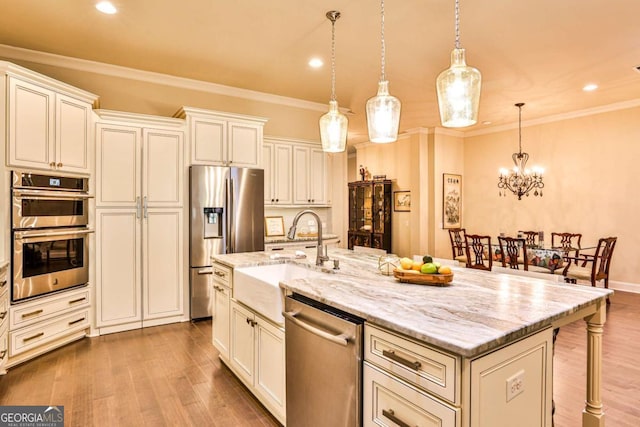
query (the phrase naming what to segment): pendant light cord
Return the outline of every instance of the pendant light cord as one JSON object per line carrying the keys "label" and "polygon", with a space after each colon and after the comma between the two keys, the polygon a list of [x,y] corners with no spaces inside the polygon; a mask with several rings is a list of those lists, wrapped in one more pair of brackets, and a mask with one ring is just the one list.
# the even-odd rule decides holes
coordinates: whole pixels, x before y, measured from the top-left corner
{"label": "pendant light cord", "polygon": [[334,16],[331,20],[332,24],[332,35],[331,58],[331,72],[332,76],[331,83],[331,101],[336,101],[335,88],[335,21],[339,15],[338,16]]}
{"label": "pendant light cord", "polygon": [[384,32],[384,0],[381,0],[381,81],[386,81],[385,66],[385,58],[386,50]]}
{"label": "pendant light cord", "polygon": [[459,0],[456,0],[455,3],[455,47],[456,49],[460,49],[460,38],[459,17]]}
{"label": "pendant light cord", "polygon": [[518,104],[514,104],[519,108],[519,123],[518,127],[519,133],[519,154],[522,154],[521,143],[521,116],[522,108],[524,105],[524,103],[516,103]]}

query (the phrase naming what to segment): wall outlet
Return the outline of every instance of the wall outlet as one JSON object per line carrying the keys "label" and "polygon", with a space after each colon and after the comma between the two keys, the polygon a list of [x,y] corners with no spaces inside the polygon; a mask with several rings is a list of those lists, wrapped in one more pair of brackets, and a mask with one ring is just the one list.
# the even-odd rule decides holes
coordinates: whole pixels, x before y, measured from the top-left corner
{"label": "wall outlet", "polygon": [[517,373],[511,377],[506,380],[506,401],[508,402],[520,394],[525,391],[524,374],[524,370],[522,370]]}

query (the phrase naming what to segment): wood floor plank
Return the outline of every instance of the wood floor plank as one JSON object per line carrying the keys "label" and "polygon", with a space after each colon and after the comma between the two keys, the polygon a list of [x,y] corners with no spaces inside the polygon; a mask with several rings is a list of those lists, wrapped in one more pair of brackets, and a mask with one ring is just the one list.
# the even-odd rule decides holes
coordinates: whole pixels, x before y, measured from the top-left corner
{"label": "wood floor plank", "polygon": [[[217,352],[211,344],[211,321],[194,322],[187,322],[84,339],[12,368],[0,380],[0,405],[64,405],[66,426],[200,426],[232,427],[280,426],[277,422],[218,358]],[[603,398],[607,426],[624,427],[638,427],[640,420],[640,294],[617,292],[612,298],[604,333]],[[583,320],[562,327],[556,343],[554,358],[554,399],[556,404],[555,427],[580,427],[586,389],[586,329]]]}

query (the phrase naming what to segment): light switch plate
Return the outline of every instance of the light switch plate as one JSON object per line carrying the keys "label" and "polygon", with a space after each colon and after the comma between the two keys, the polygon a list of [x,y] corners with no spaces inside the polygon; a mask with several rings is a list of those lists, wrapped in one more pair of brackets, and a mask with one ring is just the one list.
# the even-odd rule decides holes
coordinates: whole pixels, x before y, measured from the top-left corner
{"label": "light switch plate", "polygon": [[520,394],[525,391],[524,374],[524,370],[521,370],[511,377],[507,379],[506,384],[506,401],[508,402]]}

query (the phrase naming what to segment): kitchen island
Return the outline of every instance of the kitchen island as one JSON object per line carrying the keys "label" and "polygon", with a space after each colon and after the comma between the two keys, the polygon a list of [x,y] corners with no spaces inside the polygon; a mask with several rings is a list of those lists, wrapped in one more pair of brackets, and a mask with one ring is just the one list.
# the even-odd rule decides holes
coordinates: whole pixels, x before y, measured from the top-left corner
{"label": "kitchen island", "polygon": [[[440,366],[449,377],[442,380],[441,390],[430,385],[436,374],[412,375],[399,379],[414,392],[425,392],[454,413],[453,424],[465,426],[479,425],[479,413],[488,402],[474,395],[482,392],[483,370],[474,378],[474,367],[482,367],[485,361],[505,353],[486,367],[490,370],[495,366],[505,366],[520,353],[510,351],[530,339],[535,342],[532,348],[540,348],[542,356],[533,365],[544,370],[534,384],[524,381],[520,373],[512,378],[499,378],[495,404],[505,406],[519,394],[520,390],[504,399],[504,388],[537,387],[542,394],[538,403],[542,412],[542,425],[551,425],[551,330],[579,319],[586,320],[588,333],[587,396],[583,419],[583,426],[604,426],[601,397],[601,374],[602,336],[608,290],[583,286],[561,284],[520,276],[475,271],[462,268],[454,269],[455,277],[450,286],[439,287],[405,284],[377,272],[378,257],[340,249],[331,249],[328,256],[339,261],[340,270],[331,270],[332,262],[326,263],[327,267],[320,269],[330,274],[312,279],[297,279],[279,283],[285,294],[296,293],[363,318],[372,332],[365,336],[375,338],[378,331],[384,336],[377,341],[404,339],[410,346],[421,345],[434,354],[445,355],[445,362],[434,362],[432,366]],[[307,260],[272,259],[265,253],[218,255],[215,260],[232,268],[281,262],[296,262],[314,270],[314,255],[309,252]],[[368,362],[367,353],[373,344],[365,342],[365,370]],[[386,374],[403,373],[390,365]],[[508,417],[504,419],[503,425],[509,425]],[[446,360],[451,360],[451,368],[447,367]]]}

